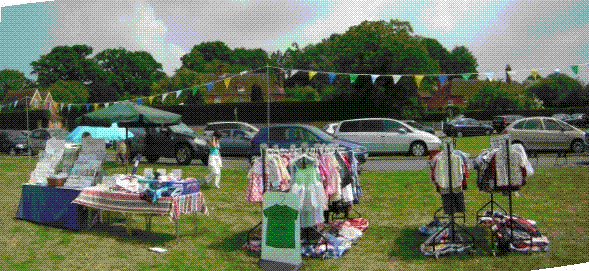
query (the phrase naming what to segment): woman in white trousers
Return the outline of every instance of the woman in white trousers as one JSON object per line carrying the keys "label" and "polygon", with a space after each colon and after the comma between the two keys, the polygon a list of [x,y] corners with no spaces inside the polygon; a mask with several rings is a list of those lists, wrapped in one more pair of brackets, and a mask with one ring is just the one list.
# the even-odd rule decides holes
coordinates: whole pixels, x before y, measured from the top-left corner
{"label": "woman in white trousers", "polygon": [[213,184],[216,188],[220,188],[220,182],[222,162],[220,152],[220,145],[219,140],[221,136],[220,131],[215,131],[212,136],[211,140],[208,141],[209,147],[209,154],[208,165],[210,170],[210,174],[206,177],[205,182],[209,185],[214,178],[214,182]]}

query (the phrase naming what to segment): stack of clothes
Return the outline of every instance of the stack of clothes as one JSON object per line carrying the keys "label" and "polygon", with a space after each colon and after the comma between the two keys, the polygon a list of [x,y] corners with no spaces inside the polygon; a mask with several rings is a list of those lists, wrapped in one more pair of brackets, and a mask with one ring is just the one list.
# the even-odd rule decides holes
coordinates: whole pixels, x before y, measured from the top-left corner
{"label": "stack of clothes", "polygon": [[[421,244],[420,249],[423,255],[430,256],[439,256],[457,254],[470,251],[473,247],[473,240],[468,240],[464,239],[462,234],[461,234],[458,226],[455,227],[454,232],[454,240],[452,240],[451,231],[450,227],[447,227],[449,222],[443,222],[437,219],[434,219],[428,224],[420,226],[418,230],[424,235],[429,237]],[[470,236],[466,237],[470,239]]]}
{"label": "stack of clothes", "polygon": [[342,257],[347,251],[351,249],[352,245],[357,242],[367,228],[368,226],[368,221],[363,218],[351,218],[353,219],[341,220],[336,220],[327,225],[323,228],[322,235],[318,242],[315,244],[303,239],[301,248],[302,250],[302,255],[317,258],[332,258],[336,259]]}
{"label": "stack of clothes", "polygon": [[[548,238],[540,233],[537,228],[535,221],[526,219],[515,215],[510,216],[499,211],[491,212],[489,209],[485,214],[485,216],[479,219],[479,223],[490,227],[496,236],[498,241],[498,249],[502,251],[515,251],[524,253],[539,252],[545,252],[549,250],[549,242]],[[512,224],[513,226],[513,238],[512,235]]]}

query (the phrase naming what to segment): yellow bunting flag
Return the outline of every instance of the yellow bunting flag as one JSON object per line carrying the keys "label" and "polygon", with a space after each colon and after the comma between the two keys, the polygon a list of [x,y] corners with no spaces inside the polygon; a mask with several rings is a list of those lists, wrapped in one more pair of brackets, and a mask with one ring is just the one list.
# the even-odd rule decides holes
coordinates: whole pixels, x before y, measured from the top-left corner
{"label": "yellow bunting flag", "polygon": [[414,79],[417,86],[417,88],[419,88],[422,81],[424,77],[424,75],[415,75]]}
{"label": "yellow bunting flag", "polygon": [[531,69],[531,74],[535,81],[537,78],[538,74],[538,70],[534,69],[532,71]]}
{"label": "yellow bunting flag", "polygon": [[99,108],[99,107],[98,103],[94,103],[93,105],[94,111],[98,110]]}
{"label": "yellow bunting flag", "polygon": [[309,71],[308,76],[309,76],[309,80],[312,80],[313,78],[317,73],[318,72],[313,71]]}
{"label": "yellow bunting flag", "polygon": [[231,79],[231,78],[227,78],[223,80],[227,90],[227,87],[228,89]]}
{"label": "yellow bunting flag", "polygon": [[152,105],[154,98],[154,96],[149,96],[148,99],[150,105]]}

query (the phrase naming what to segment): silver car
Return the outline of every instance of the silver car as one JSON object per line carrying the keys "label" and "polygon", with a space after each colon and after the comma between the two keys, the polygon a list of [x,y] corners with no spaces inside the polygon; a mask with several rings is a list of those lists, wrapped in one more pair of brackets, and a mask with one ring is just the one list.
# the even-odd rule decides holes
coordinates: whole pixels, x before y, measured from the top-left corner
{"label": "silver car", "polygon": [[509,135],[513,143],[521,143],[528,153],[534,154],[540,152],[570,152],[579,153],[584,151],[585,146],[585,142],[589,137],[585,132],[560,120],[549,117],[532,117],[518,120],[507,127],[503,133]]}
{"label": "silver car", "polygon": [[335,129],[334,136],[340,138],[355,142],[367,148],[369,154],[400,153],[406,153],[417,156],[427,155],[432,150],[439,150],[441,143],[440,139],[436,136],[421,130],[412,127],[398,120],[382,118],[368,118],[364,119],[344,120]]}

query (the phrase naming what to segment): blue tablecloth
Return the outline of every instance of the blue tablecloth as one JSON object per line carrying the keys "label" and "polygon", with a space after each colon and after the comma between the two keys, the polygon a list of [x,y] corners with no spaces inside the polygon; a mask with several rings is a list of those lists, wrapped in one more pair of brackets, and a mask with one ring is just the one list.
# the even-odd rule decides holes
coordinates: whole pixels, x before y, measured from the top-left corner
{"label": "blue tablecloth", "polygon": [[80,205],[70,203],[80,194],[81,190],[33,185],[23,184],[21,197],[16,214],[16,218],[56,227],[74,230],[79,230],[88,226],[88,212]]}

